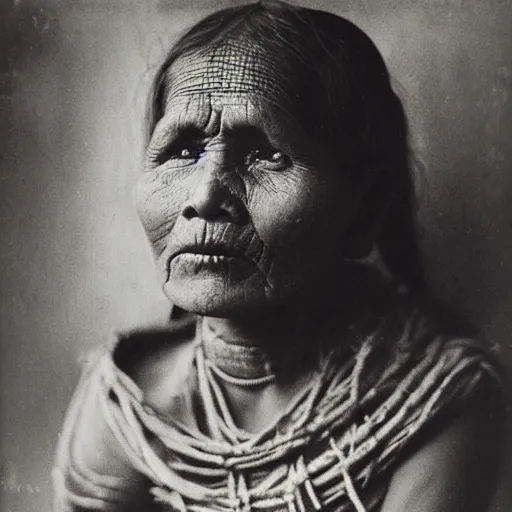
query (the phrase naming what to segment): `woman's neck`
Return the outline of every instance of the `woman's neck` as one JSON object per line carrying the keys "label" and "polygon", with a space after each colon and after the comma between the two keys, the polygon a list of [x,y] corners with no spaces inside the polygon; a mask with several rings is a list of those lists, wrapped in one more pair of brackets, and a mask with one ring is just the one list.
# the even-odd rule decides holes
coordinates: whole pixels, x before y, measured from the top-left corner
{"label": "woman's neck", "polygon": [[202,341],[207,359],[219,369],[233,377],[251,379],[295,373],[304,368],[306,360],[313,361],[305,356],[319,353],[319,340],[321,336],[322,323],[316,325],[314,338],[311,334],[313,323],[306,313],[292,312],[283,309],[266,314],[261,313],[243,318],[221,318],[205,317],[201,326]]}
{"label": "woman's neck", "polygon": [[263,347],[267,345],[275,345],[276,340],[286,341],[287,338],[292,336],[297,324],[297,311],[293,314],[289,311],[282,309],[265,313],[261,312],[241,317],[227,318],[206,317],[205,320],[210,327],[218,336],[223,338],[226,342],[246,346],[258,346]]}
{"label": "woman's neck", "polygon": [[[209,334],[203,339],[208,357],[231,361],[236,366],[237,361],[242,360],[241,366],[247,366],[247,354],[254,354],[254,361],[265,361],[275,369],[287,373],[298,371],[305,366],[317,364],[325,353],[334,347],[342,344],[343,332],[369,310],[373,309],[375,302],[381,303],[384,287],[382,281],[375,280],[374,276],[360,274],[352,283],[336,290],[337,296],[330,293],[322,293],[310,294],[314,299],[291,302],[286,305],[233,318],[205,317],[203,321]],[[243,375],[243,368],[223,368],[230,374]],[[340,294],[340,289],[346,293]]]}

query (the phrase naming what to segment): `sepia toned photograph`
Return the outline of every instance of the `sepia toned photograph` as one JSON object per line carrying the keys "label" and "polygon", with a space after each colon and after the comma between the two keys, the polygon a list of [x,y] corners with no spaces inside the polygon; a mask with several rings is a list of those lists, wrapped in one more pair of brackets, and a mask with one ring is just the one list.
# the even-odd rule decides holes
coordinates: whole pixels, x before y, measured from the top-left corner
{"label": "sepia toned photograph", "polygon": [[512,0],[75,0],[10,0],[0,7],[0,335],[1,351],[0,452],[0,510],[8,512],[504,512],[512,510],[511,338],[512,278]]}

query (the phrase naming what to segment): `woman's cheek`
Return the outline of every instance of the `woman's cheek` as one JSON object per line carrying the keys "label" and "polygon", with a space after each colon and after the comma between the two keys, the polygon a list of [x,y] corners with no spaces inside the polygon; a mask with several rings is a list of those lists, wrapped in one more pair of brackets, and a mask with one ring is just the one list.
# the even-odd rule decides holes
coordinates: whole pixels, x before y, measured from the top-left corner
{"label": "woman's cheek", "polygon": [[252,220],[259,235],[265,244],[274,249],[280,246],[287,246],[305,232],[314,221],[315,213],[318,209],[316,205],[318,201],[318,187],[309,179],[295,175],[281,175],[277,174],[264,185],[257,186],[249,195],[250,199],[248,207]]}
{"label": "woman's cheek", "polygon": [[160,174],[147,172],[140,179],[135,190],[135,199],[136,207],[140,220],[145,231],[157,254],[165,247],[167,237],[178,217],[182,205],[186,199],[186,194],[185,187],[181,186],[179,181],[173,180],[172,186],[167,182],[170,181]]}

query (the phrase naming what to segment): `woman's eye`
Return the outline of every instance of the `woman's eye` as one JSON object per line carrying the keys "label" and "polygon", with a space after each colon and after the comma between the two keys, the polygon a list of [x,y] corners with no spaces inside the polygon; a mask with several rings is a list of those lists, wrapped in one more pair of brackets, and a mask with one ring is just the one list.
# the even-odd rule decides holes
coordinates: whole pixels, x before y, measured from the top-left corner
{"label": "woman's eye", "polygon": [[261,163],[269,165],[275,168],[280,168],[289,165],[289,159],[283,152],[271,147],[266,148],[260,148],[250,151],[247,157],[247,164]]}
{"label": "woman's eye", "polygon": [[186,160],[191,159],[196,161],[203,155],[204,151],[204,147],[197,145],[192,146],[187,146],[176,148],[174,154],[174,158]]}
{"label": "woman's eye", "polygon": [[198,161],[204,153],[205,149],[203,145],[197,144],[190,145],[170,146],[164,151],[160,154],[157,160],[158,165],[161,165],[166,162],[170,160],[178,160],[182,161],[185,160]]}

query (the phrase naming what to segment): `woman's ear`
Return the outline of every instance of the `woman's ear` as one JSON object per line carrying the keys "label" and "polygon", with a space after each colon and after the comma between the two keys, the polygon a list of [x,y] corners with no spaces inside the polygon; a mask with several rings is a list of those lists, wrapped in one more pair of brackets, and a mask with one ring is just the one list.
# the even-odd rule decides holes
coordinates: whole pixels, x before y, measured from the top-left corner
{"label": "woman's ear", "polygon": [[345,230],[343,241],[343,248],[344,256],[349,259],[363,259],[371,253],[380,229],[387,215],[391,204],[395,196],[396,188],[395,178],[392,172],[386,169],[373,169],[365,173],[364,182],[359,184],[360,188],[360,198],[354,222]]}

